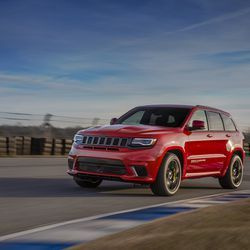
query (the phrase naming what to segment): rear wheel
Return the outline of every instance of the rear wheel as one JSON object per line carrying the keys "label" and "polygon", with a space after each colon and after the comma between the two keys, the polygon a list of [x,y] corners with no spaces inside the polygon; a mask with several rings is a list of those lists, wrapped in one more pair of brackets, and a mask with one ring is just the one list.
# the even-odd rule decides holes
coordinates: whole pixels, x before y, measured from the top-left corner
{"label": "rear wheel", "polygon": [[75,177],[74,178],[74,182],[75,180],[76,184],[83,188],[95,188],[99,186],[101,184],[102,180],[103,179],[96,178],[86,179],[82,179]]}
{"label": "rear wheel", "polygon": [[167,153],[167,154],[158,172],[158,174],[156,180],[153,184],[150,185],[152,191],[155,195],[164,196],[170,196],[175,194],[178,190],[180,186],[181,180],[182,171],[181,170],[181,164],[179,159],[175,154],[171,153]]}
{"label": "rear wheel", "polygon": [[234,189],[238,188],[241,184],[243,179],[243,164],[241,159],[238,155],[234,155],[231,160],[230,164],[224,177],[220,178],[219,177],[219,182],[222,187],[226,189]]}

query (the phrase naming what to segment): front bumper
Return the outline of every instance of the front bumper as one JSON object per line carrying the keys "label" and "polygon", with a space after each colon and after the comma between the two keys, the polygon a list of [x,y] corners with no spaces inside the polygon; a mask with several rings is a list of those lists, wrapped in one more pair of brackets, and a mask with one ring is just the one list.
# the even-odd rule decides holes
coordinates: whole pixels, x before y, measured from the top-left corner
{"label": "front bumper", "polygon": [[119,151],[109,152],[102,150],[94,150],[82,149],[78,147],[73,146],[70,152],[68,159],[69,164],[69,168],[67,172],[69,175],[74,176],[81,178],[97,177],[110,180],[111,180],[140,183],[150,183],[154,182],[157,175],[158,169],[161,163],[161,158],[162,157],[158,156],[159,150],[155,147],[148,149],[133,150],[129,149],[122,149]]}

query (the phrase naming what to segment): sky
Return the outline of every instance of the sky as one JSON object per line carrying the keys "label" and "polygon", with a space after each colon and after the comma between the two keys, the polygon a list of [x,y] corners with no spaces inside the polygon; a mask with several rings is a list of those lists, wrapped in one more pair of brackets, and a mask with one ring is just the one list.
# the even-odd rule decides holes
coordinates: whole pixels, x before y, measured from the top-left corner
{"label": "sky", "polygon": [[[250,2],[245,0],[97,0],[0,0],[0,112],[16,112],[39,114],[51,113],[61,116],[110,118],[119,116],[135,106],[147,104],[198,104],[216,107],[230,112],[241,128],[245,129],[250,126]],[[3,113],[0,116],[0,123],[7,123],[11,121],[2,119]]]}

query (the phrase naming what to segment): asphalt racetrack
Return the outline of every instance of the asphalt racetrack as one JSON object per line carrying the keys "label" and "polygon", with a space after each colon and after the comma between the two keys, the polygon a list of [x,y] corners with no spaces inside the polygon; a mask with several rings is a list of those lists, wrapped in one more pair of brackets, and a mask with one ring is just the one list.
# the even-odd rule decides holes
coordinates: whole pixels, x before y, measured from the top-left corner
{"label": "asphalt racetrack", "polygon": [[[67,162],[67,158],[0,158],[0,236],[55,223],[106,213],[156,204],[179,200],[226,192],[219,185],[217,180],[213,178],[207,178],[183,181],[181,188],[175,196],[171,197],[159,197],[152,195],[150,189],[142,186],[125,183],[104,181],[101,186],[94,190],[84,189],[80,188],[73,182],[72,178],[66,174]],[[250,189],[250,160],[248,157],[245,162],[245,175],[243,183],[239,190]]]}

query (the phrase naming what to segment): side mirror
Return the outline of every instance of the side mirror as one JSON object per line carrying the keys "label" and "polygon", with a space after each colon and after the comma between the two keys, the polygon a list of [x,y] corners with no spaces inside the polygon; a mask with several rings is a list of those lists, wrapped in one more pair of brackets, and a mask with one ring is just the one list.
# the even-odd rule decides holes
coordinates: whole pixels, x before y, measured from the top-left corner
{"label": "side mirror", "polygon": [[191,130],[201,130],[205,129],[205,122],[200,120],[194,120],[192,123],[192,127],[188,129]]}
{"label": "side mirror", "polygon": [[112,118],[110,121],[110,125],[114,125],[118,119],[116,118]]}

